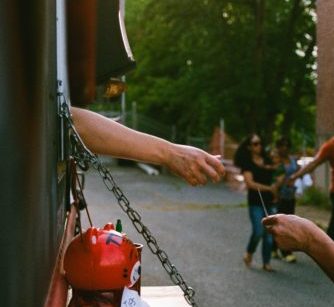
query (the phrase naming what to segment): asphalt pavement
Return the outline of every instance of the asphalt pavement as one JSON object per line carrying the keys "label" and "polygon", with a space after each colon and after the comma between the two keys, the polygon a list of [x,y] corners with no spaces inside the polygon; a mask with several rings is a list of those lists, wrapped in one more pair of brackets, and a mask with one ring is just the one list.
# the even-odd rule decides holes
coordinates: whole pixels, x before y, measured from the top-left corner
{"label": "asphalt pavement", "polygon": [[[241,261],[250,233],[250,224],[247,213],[245,193],[232,191],[224,182],[217,184],[209,184],[204,187],[191,187],[179,178],[166,173],[155,176],[149,176],[138,168],[111,165],[110,169],[115,180],[129,200],[131,205],[140,213],[142,220],[157,240],[158,244],[168,255],[171,261],[189,285],[196,290],[195,298],[199,306],[233,307],[264,306],[287,307],[321,307],[334,306],[333,284],[312,260],[302,253],[297,253],[297,262],[292,264],[286,263],[279,260],[272,260],[272,265],[277,271],[273,273],[264,272],[261,268],[261,245],[257,248],[254,267],[248,270]],[[108,222],[116,223],[116,219],[122,219],[123,229],[132,241],[144,244],[142,259],[142,286],[161,286],[174,285],[156,257],[151,254],[143,239],[136,231],[128,218],[120,208],[115,198],[105,187],[97,172],[90,170],[86,173],[85,194],[94,226],[101,227]],[[87,220],[82,213],[83,225],[87,225]]]}

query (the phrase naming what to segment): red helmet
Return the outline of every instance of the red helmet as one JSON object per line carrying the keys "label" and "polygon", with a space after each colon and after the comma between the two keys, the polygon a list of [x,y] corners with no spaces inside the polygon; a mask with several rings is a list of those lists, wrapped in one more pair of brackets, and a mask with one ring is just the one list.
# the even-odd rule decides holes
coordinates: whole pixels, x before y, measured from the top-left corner
{"label": "red helmet", "polygon": [[125,234],[115,231],[112,224],[108,224],[102,229],[93,227],[89,229],[81,235],[77,235],[71,242],[66,251],[64,261],[64,267],[67,279],[69,283],[73,288],[77,289],[94,291],[99,290],[108,290],[125,288],[125,286],[130,287],[136,283],[140,275],[140,267],[139,254],[134,244],[127,238]]}

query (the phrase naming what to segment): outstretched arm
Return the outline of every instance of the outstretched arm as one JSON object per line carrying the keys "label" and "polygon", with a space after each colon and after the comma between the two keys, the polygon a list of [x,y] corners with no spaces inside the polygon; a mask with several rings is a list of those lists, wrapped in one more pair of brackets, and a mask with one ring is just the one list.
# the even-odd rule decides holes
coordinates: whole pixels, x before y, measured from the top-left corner
{"label": "outstretched arm", "polygon": [[302,176],[313,171],[316,167],[323,163],[326,160],[321,156],[317,155],[311,162],[306,165],[290,176],[290,181],[293,181]]}
{"label": "outstretched arm", "polygon": [[220,161],[220,157],[211,155],[200,149],[189,146],[175,144],[154,136],[136,131],[126,127],[112,120],[90,111],[78,108],[71,107],[71,111],[74,124],[77,130],[87,147],[94,153],[109,155],[116,157],[158,164],[165,166],[174,173],[182,177],[192,185],[205,184],[208,178],[215,182],[220,181],[224,173],[224,168]]}
{"label": "outstretched arm", "polygon": [[263,219],[263,223],[267,230],[272,233],[279,247],[286,250],[295,250],[302,251],[306,253],[315,260],[322,269],[331,279],[334,283],[334,241],[324,232],[312,222],[304,218],[299,217],[295,215],[290,215],[276,214]]}

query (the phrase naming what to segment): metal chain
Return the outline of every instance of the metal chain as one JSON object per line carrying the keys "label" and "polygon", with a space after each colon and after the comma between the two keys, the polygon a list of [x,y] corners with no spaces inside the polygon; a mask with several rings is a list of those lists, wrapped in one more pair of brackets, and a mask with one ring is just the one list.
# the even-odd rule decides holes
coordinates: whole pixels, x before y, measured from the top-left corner
{"label": "metal chain", "polygon": [[66,102],[65,97],[61,94],[59,94],[60,104],[60,117],[65,118],[69,129],[72,145],[72,156],[76,161],[78,166],[83,170],[88,170],[90,164],[95,169],[96,169],[102,178],[105,185],[108,190],[113,193],[120,207],[128,216],[137,231],[142,235],[146,242],[148,247],[153,254],[157,256],[173,283],[181,288],[184,294],[184,296],[189,305],[198,307],[194,299],[195,291],[188,285],[174,265],[171,262],[166,252],[160,248],[155,237],[151,233],[147,226],[144,225],[138,212],[130,206],[130,202],[116,183],[109,170],[105,168],[99,158],[86,147],[75,129],[71,116],[68,104]]}

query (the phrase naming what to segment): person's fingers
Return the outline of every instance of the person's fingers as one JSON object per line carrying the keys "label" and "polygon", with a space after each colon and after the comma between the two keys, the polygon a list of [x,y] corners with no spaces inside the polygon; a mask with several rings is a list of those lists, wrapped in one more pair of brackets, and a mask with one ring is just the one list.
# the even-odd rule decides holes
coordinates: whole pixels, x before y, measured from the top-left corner
{"label": "person's fingers", "polygon": [[262,219],[262,223],[265,228],[268,232],[272,234],[276,234],[276,228],[278,228],[273,226],[276,226],[278,222],[277,217],[277,215],[272,215],[267,217],[266,217]]}
{"label": "person's fingers", "polygon": [[169,168],[175,173],[182,177],[190,184],[194,186],[197,185],[202,185],[206,184],[209,178],[214,182],[220,181],[225,172],[224,167],[221,162],[221,155],[214,156],[196,148],[191,147],[187,146],[180,146],[176,148],[182,149],[182,155],[174,157],[175,159],[170,163]]}
{"label": "person's fingers", "polygon": [[277,217],[274,215],[270,216],[269,216],[262,219],[262,222],[264,226],[272,226],[277,223]]}
{"label": "person's fingers", "polygon": [[208,176],[213,182],[217,182],[221,180],[221,176],[220,173],[218,173],[216,169],[215,169],[204,161],[201,164],[201,169],[207,177]]}
{"label": "person's fingers", "polygon": [[191,185],[194,186],[205,185],[207,182],[207,178],[205,176],[201,176],[197,175],[196,177],[193,176],[191,180]]}
{"label": "person's fingers", "polygon": [[203,185],[207,183],[208,179],[207,177],[211,178],[213,182],[217,182],[221,180],[222,176],[224,173],[224,168],[220,161],[220,160],[217,159],[211,156],[207,156],[207,157],[199,159],[193,164],[190,168],[193,174],[196,178],[198,182],[198,183]]}
{"label": "person's fingers", "polygon": [[207,177],[205,176],[201,176],[201,177],[199,181],[200,186],[201,185],[205,185],[208,181]]}
{"label": "person's fingers", "polygon": [[205,184],[207,181],[206,177],[202,175],[200,171],[195,166],[191,166],[183,171],[182,174],[180,174],[190,185],[195,186]]}
{"label": "person's fingers", "polygon": [[198,182],[196,178],[191,172],[191,170],[190,172],[189,170],[185,172],[182,176],[185,180],[187,182],[192,186],[194,186],[198,185]]}
{"label": "person's fingers", "polygon": [[266,231],[269,233],[274,235],[276,232],[275,226],[274,228],[273,225],[267,225],[269,226],[265,226]]}
{"label": "person's fingers", "polygon": [[190,179],[186,181],[192,186],[197,186],[199,184],[197,180],[194,178],[190,178]]}
{"label": "person's fingers", "polygon": [[205,162],[209,165],[217,172],[220,177],[221,178],[225,173],[225,169],[220,159],[216,157],[208,156],[205,160]]}
{"label": "person's fingers", "polygon": [[193,171],[193,175],[198,183],[198,184],[205,185],[207,182],[207,178],[205,174],[200,170],[197,169]]}
{"label": "person's fingers", "polygon": [[268,217],[264,217],[262,220],[262,223],[265,225],[273,225],[278,224],[282,222],[286,216],[287,215],[283,214],[278,213],[278,214],[269,215]]}

